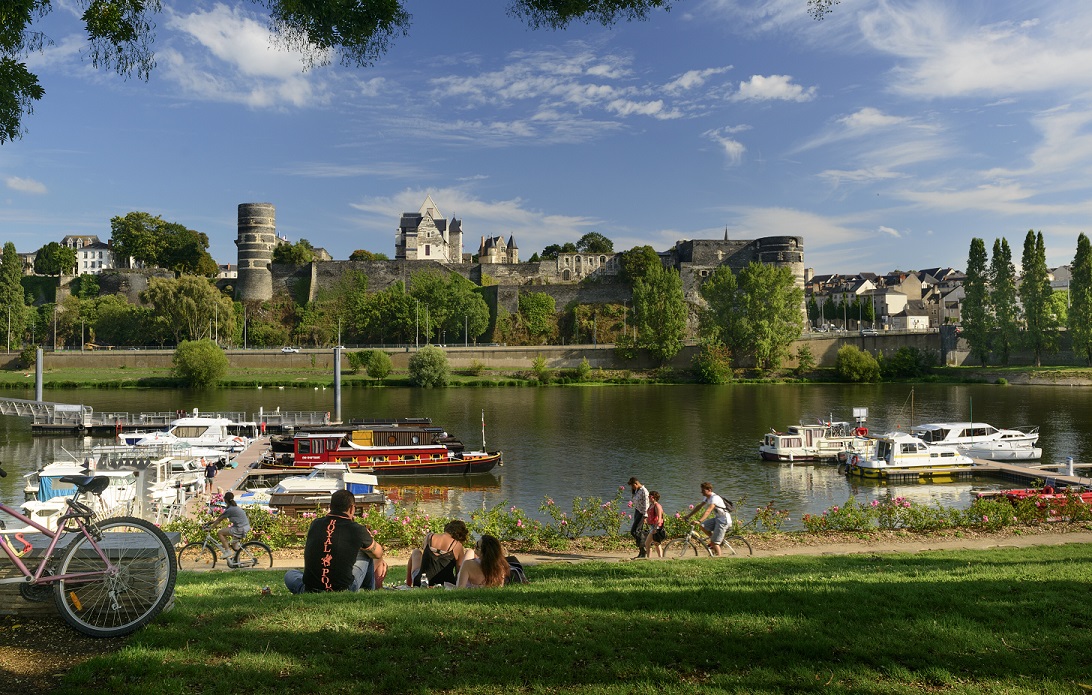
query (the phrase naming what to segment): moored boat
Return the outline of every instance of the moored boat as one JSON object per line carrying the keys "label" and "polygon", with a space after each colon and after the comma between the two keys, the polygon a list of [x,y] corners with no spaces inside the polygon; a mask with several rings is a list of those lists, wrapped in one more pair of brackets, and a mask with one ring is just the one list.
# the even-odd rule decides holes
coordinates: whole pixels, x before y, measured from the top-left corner
{"label": "moored boat", "polygon": [[395,426],[388,424],[344,430],[330,428],[298,433],[292,438],[291,452],[276,455],[262,467],[273,469],[309,469],[321,464],[333,463],[346,465],[353,471],[371,473],[379,477],[406,476],[469,475],[488,472],[503,463],[501,451],[485,451],[483,418],[483,450],[467,452],[460,441],[451,437],[440,428],[413,426]]}
{"label": "moored boat", "polygon": [[1042,448],[1035,446],[1039,437],[1038,427],[1027,427],[1006,429],[979,422],[943,422],[919,424],[911,427],[910,434],[930,444],[938,444],[956,447],[961,453],[972,458],[1001,461],[1039,460],[1042,455]]}
{"label": "moored boat", "polygon": [[278,484],[266,490],[247,491],[238,495],[236,500],[239,505],[245,507],[259,507],[293,516],[329,506],[331,493],[341,489],[346,489],[353,493],[358,508],[387,504],[384,492],[376,491],[377,477],[371,474],[354,472],[346,464],[328,464],[315,465],[308,475],[294,476],[282,479]]}
{"label": "moored boat", "polygon": [[844,460],[848,454],[867,455],[872,447],[872,442],[867,438],[868,428],[854,426],[847,422],[832,422],[823,424],[809,425],[802,424],[790,426],[787,432],[773,431],[764,435],[758,449],[760,457],[767,461],[794,462],[815,462]]}
{"label": "moored boat", "polygon": [[959,452],[955,447],[929,444],[918,438],[904,432],[893,432],[875,438],[875,455],[870,457],[850,456],[846,466],[846,474],[867,478],[886,479],[896,474],[902,477],[915,477],[920,480],[939,482],[955,479],[961,470],[973,468],[975,464],[971,458]]}
{"label": "moored boat", "polygon": [[236,424],[228,418],[212,417],[194,415],[173,420],[167,431],[133,432],[119,433],[118,440],[120,444],[137,447],[175,445],[186,445],[230,452],[238,452],[244,450],[249,443],[248,437],[233,434]]}

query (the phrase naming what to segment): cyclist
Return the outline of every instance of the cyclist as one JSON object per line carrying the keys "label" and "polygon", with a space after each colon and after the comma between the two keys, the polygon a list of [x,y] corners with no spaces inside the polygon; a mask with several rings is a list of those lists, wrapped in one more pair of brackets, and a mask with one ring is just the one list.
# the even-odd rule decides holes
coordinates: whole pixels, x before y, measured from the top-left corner
{"label": "cyclist", "polygon": [[245,512],[235,501],[233,492],[229,491],[224,493],[223,500],[226,506],[222,513],[215,519],[202,527],[208,529],[215,527],[222,521],[226,520],[230,522],[228,526],[219,530],[217,534],[223,548],[223,558],[230,559],[234,556],[230,548],[230,543],[241,541],[251,530],[249,520]]}
{"label": "cyclist", "polygon": [[708,546],[715,556],[721,556],[721,546],[727,530],[732,524],[731,513],[732,505],[714,492],[712,484],[708,482],[703,482],[700,487],[704,499],[682,519],[688,520],[695,514],[702,510],[702,514],[697,522],[710,539]]}

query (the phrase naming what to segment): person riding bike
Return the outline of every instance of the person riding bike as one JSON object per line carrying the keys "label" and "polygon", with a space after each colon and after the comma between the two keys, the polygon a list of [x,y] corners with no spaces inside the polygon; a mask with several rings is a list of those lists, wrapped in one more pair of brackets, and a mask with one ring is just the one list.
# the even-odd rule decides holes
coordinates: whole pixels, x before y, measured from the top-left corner
{"label": "person riding bike", "polygon": [[223,556],[226,560],[232,558],[234,552],[231,547],[232,543],[239,543],[251,530],[249,520],[244,510],[237,505],[232,491],[224,493],[223,499],[226,506],[221,514],[215,519],[202,527],[208,529],[215,527],[225,520],[229,521],[229,525],[219,530],[217,534],[222,546]]}
{"label": "person riding bike", "polygon": [[732,524],[731,513],[733,505],[714,492],[712,484],[708,482],[703,482],[700,487],[704,499],[682,518],[686,521],[701,510],[702,514],[697,522],[709,538],[708,547],[715,556],[721,556],[721,544],[728,529]]}

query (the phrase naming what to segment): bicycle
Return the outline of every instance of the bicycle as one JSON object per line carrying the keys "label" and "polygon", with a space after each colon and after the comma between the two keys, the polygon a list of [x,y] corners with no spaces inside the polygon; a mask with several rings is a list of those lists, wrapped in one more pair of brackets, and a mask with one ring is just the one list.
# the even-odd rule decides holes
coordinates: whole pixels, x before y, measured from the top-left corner
{"label": "bicycle", "polygon": [[[205,529],[205,536],[203,540],[186,544],[178,552],[178,564],[180,569],[188,571],[209,570],[214,569],[218,560],[222,546],[210,530]],[[235,551],[234,557],[226,558],[228,569],[271,569],[273,561],[272,551],[267,544],[254,540],[250,540],[240,545],[237,540],[232,542],[232,547]]]}
{"label": "bicycle", "polygon": [[[76,493],[66,500],[67,510],[59,519],[56,530],[51,530],[0,502],[0,511],[25,524],[49,540],[40,562],[32,569],[22,560],[36,549],[20,532],[9,532],[0,518],[0,547],[22,576],[0,579],[3,584],[19,583],[20,594],[24,599],[35,602],[47,601],[52,593],[58,611],[66,622],[81,633],[94,637],[116,637],[130,634],[148,623],[171,604],[177,576],[177,567],[172,540],[151,522],[133,517],[114,517],[95,522],[93,510],[79,500],[88,493],[100,496],[110,483],[106,476],[63,476],[60,481],[76,486]],[[0,467],[0,478],[8,474]],[[23,544],[17,551],[15,541]]]}
{"label": "bicycle", "polygon": [[[688,555],[697,556],[700,548],[710,556],[715,556],[708,544],[708,537],[698,531],[697,526],[692,526],[684,536],[669,539],[664,546],[664,558],[682,558]],[[737,533],[727,534],[721,543],[722,557],[725,553],[731,556],[743,555],[750,556],[754,554],[749,542],[744,536]]]}

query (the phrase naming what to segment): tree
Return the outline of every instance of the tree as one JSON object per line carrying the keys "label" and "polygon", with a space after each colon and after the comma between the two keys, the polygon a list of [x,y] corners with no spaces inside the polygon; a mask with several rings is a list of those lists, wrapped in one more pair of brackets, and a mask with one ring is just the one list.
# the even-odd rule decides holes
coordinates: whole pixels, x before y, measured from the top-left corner
{"label": "tree", "polygon": [[1042,353],[1056,350],[1057,338],[1057,318],[1052,309],[1051,299],[1052,292],[1045,256],[1045,247],[1042,231],[1037,234],[1030,229],[1025,239],[1022,260],[1023,274],[1019,289],[1019,295],[1024,308],[1025,324],[1024,338],[1025,344],[1034,353],[1034,365],[1040,368]]}
{"label": "tree", "polygon": [[880,377],[880,367],[878,362],[870,353],[863,351],[852,345],[846,345],[838,350],[836,361],[835,371],[838,377],[846,381],[862,383],[878,381]]}
{"label": "tree", "polygon": [[155,317],[151,308],[130,304],[122,295],[105,295],[95,300],[97,306],[93,326],[97,339],[111,345],[141,346],[159,343]]}
{"label": "tree", "polygon": [[646,277],[639,279],[634,283],[633,294],[635,321],[638,332],[638,346],[645,349],[663,365],[682,349],[686,326],[687,310],[679,273],[672,268],[660,267],[651,269]]}
{"label": "tree", "polygon": [[542,260],[557,260],[558,256],[563,253],[577,253],[577,248],[573,243],[568,242],[563,245],[552,244],[546,247],[543,251],[541,256]]}
{"label": "tree", "polygon": [[22,263],[14,243],[9,241],[4,243],[2,260],[0,264],[0,305],[5,311],[0,319],[4,323],[0,327],[5,337],[5,346],[18,347],[22,342],[22,338],[28,318],[28,313],[24,293],[21,282],[22,274]]}
{"label": "tree", "polygon": [[374,379],[381,381],[387,377],[392,370],[392,362],[389,354],[381,350],[370,351],[366,365],[366,371],[368,376]]}
{"label": "tree", "polygon": [[623,277],[631,283],[635,282],[639,278],[644,278],[655,266],[662,265],[659,255],[650,245],[634,246],[628,251],[622,252],[620,262]]}
{"label": "tree", "polygon": [[734,356],[745,355],[753,358],[756,368],[767,371],[779,369],[782,361],[786,358],[792,342],[799,338],[803,329],[803,291],[797,286],[791,269],[751,262],[736,278],[728,267],[720,266],[701,288],[701,294],[710,307],[703,317],[703,333],[725,343]]}
{"label": "tree", "polygon": [[145,212],[134,211],[111,219],[111,245],[119,264],[128,265],[129,259],[146,265],[165,268],[180,274],[199,275],[210,277],[215,276],[219,268],[208,252],[209,239],[206,234],[189,229],[178,223],[169,222]]}
{"label": "tree", "polygon": [[809,297],[806,306],[807,317],[813,326],[822,318],[822,312],[814,295]]}
{"label": "tree", "polygon": [[75,250],[56,242],[49,242],[37,251],[34,263],[34,269],[37,274],[55,276],[74,273],[77,265],[77,258]]}
{"label": "tree", "polygon": [[1011,354],[1020,344],[1020,334],[1021,310],[1017,295],[1016,272],[1012,262],[1011,250],[1006,239],[1002,238],[994,243],[989,275],[991,284],[988,299],[992,317],[992,330],[989,345],[993,352],[999,358],[1001,365],[1008,365]]}
{"label": "tree", "polygon": [[[305,68],[337,62],[347,66],[370,66],[383,57],[397,36],[407,36],[411,17],[400,0],[362,0],[338,3],[291,0],[256,0],[269,11],[273,43],[303,53]],[[119,75],[147,80],[156,63],[153,51],[155,16],[163,10],[160,0],[76,0],[87,29],[92,66],[116,71]],[[8,0],[0,17],[0,143],[12,140],[22,134],[22,116],[32,113],[34,103],[44,97],[44,90],[21,59],[50,41],[31,26],[53,11],[51,0]],[[561,29],[573,22],[597,22],[608,27],[621,20],[646,20],[654,10],[671,8],[672,0],[622,0],[615,2],[544,0],[509,0],[508,12],[533,28]],[[837,0],[809,0],[809,4],[828,5]]]}
{"label": "tree", "polygon": [[965,280],[963,284],[965,295],[960,312],[962,335],[969,345],[971,354],[977,358],[983,366],[987,366],[991,351],[990,343],[993,330],[992,314],[989,294],[990,278],[984,239],[972,238],[970,246]]}
{"label": "tree", "polygon": [[581,253],[593,253],[598,254],[613,253],[613,242],[602,234],[597,232],[589,232],[584,235],[577,241],[576,246],[577,251]]}
{"label": "tree", "polygon": [[1068,317],[1068,327],[1071,339],[1071,346],[1074,354],[1081,356],[1092,367],[1092,245],[1085,233],[1079,233],[1076,252],[1071,269],[1071,278],[1069,286],[1070,306]]}
{"label": "tree", "polygon": [[539,340],[544,343],[552,338],[557,327],[555,299],[549,294],[537,292],[520,292],[518,299],[518,311],[530,338]]}
{"label": "tree", "polygon": [[381,261],[390,260],[386,254],[382,253],[373,252],[365,250],[354,250],[349,257],[349,261]]}
{"label": "tree", "polygon": [[729,383],[732,378],[731,355],[727,347],[716,339],[707,339],[700,342],[698,349],[692,360],[692,367],[695,377],[700,383],[713,384],[720,384]]}
{"label": "tree", "polygon": [[189,229],[178,223],[164,223],[159,227],[164,239],[158,262],[159,266],[180,274],[213,277],[218,273],[218,265],[208,252],[209,240],[206,234]]}
{"label": "tree", "polygon": [[177,347],[173,355],[174,374],[189,386],[197,388],[210,388],[216,386],[226,373],[228,366],[228,360],[222,349],[211,340],[206,339],[194,341],[183,341]]}
{"label": "tree", "polygon": [[273,253],[272,262],[277,264],[294,265],[305,265],[311,263],[314,259],[314,248],[308,240],[302,238],[294,244],[283,243],[276,246]]}
{"label": "tree", "polygon": [[410,383],[414,385],[429,388],[446,386],[449,375],[448,361],[443,350],[435,346],[424,346],[410,358],[408,366],[409,378]]}
{"label": "tree", "polygon": [[191,276],[183,276],[176,279],[151,278],[149,287],[142,295],[142,299],[152,305],[159,325],[180,344],[184,340],[194,341],[205,337],[234,335],[235,314],[232,301],[220,293],[207,279]]}

